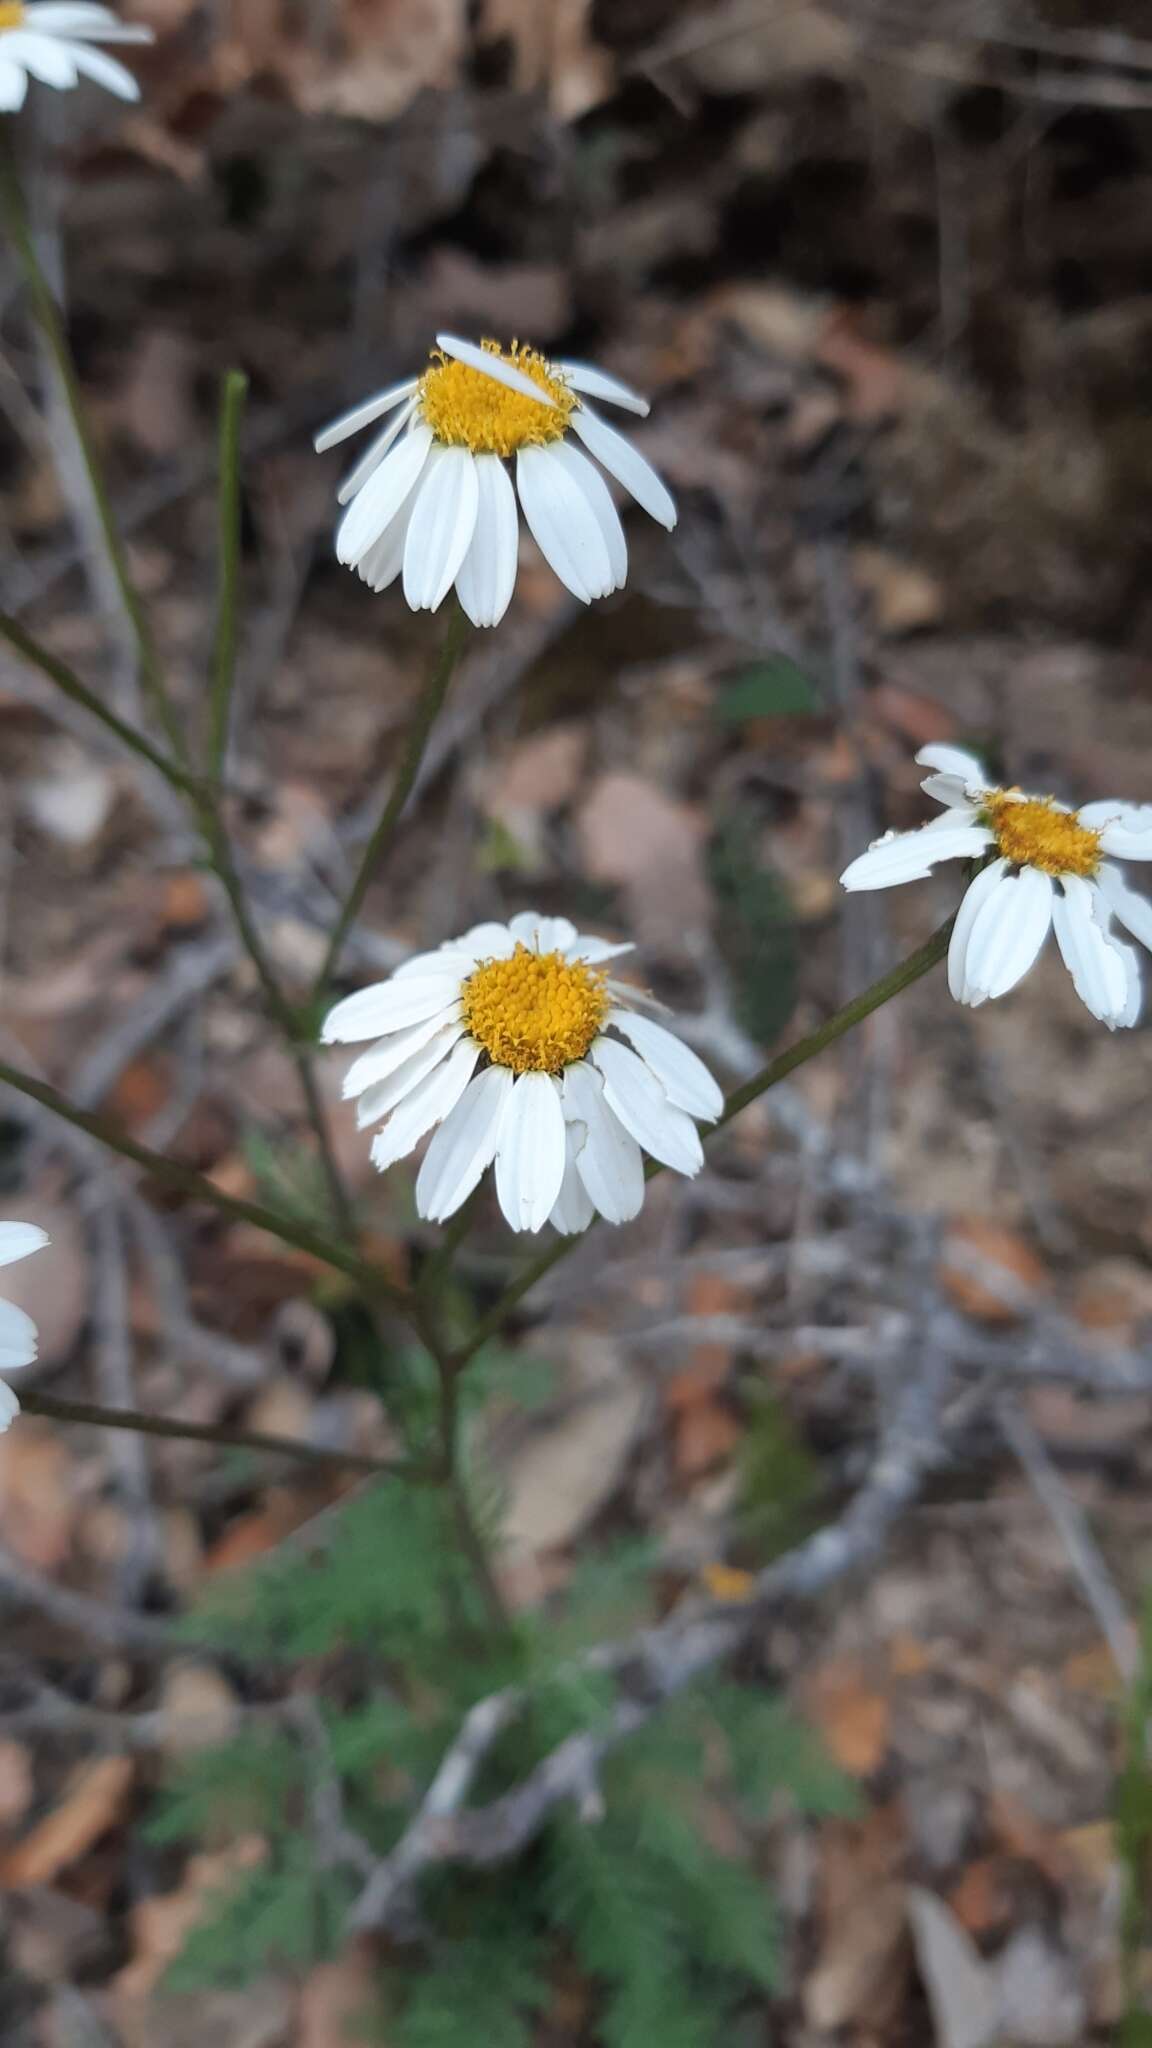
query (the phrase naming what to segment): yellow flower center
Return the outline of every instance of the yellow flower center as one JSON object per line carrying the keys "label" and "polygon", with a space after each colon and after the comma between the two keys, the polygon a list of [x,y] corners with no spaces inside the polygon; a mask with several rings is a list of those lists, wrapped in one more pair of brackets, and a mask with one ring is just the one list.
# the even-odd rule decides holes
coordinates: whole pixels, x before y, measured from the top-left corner
{"label": "yellow flower center", "polygon": [[468,978],[461,989],[465,1025],[496,1065],[507,1067],[517,1074],[531,1072],[555,1073],[586,1055],[610,1007],[604,970],[592,969],[580,961],[568,961],[558,952],[538,954],[519,943],[511,958],[486,960]]}
{"label": "yellow flower center", "polygon": [[0,31],[21,27],[25,19],[25,10],[22,0],[0,0]]}
{"label": "yellow flower center", "polygon": [[1059,810],[1051,800],[1039,798],[1022,799],[1009,791],[995,790],[983,795],[980,816],[994,833],[999,853],[1013,863],[1029,866],[1055,876],[1069,874],[1088,878],[1096,874],[1100,858],[1100,832],[1080,824],[1077,814]]}
{"label": "yellow flower center", "polygon": [[493,340],[483,340],[482,349],[516,368],[555,402],[551,405],[533,400],[476,369],[438,351],[420,381],[418,393],[419,413],[441,444],[467,447],[475,454],[492,453],[506,458],[525,446],[540,446],[563,439],[577,401],[574,392],[537,351],[515,342],[505,351]]}

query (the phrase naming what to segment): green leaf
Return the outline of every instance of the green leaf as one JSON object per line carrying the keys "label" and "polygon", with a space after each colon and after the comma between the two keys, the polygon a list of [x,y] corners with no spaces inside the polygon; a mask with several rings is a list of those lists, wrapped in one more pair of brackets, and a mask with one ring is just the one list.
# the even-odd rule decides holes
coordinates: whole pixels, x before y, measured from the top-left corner
{"label": "green leaf", "polygon": [[774,656],[741,670],[719,693],[714,708],[716,717],[723,722],[740,723],[764,717],[816,714],[823,708],[819,691],[811,678],[804,670],[784,656]]}
{"label": "green leaf", "polygon": [[717,901],[717,929],[720,946],[734,979],[738,1019],[753,1038],[765,1044],[779,1034],[795,1005],[797,961],[794,912],[783,879],[767,865],[760,851],[758,826],[749,810],[736,810],[719,826],[708,853],[709,876]]}
{"label": "green leaf", "polygon": [[314,1850],[308,1839],[296,1836],[282,1851],[209,1899],[204,1917],[165,1976],[165,1989],[182,1993],[212,1986],[242,1987],[269,1968],[301,1972],[337,1953],[353,1891],[347,1876],[316,1868]]}

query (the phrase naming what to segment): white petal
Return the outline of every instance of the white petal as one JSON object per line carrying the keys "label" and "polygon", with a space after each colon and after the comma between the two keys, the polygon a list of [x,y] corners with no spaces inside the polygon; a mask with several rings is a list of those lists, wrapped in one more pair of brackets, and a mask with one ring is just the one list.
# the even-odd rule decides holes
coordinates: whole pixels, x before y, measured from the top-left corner
{"label": "white petal", "polygon": [[379,1079],[363,1090],[357,1103],[356,1128],[363,1129],[379,1121],[416,1088],[449,1053],[465,1032],[462,1020],[444,1026],[386,1077]]}
{"label": "white petal", "polygon": [[20,1411],[20,1403],[12,1389],[0,1380],[0,1434],[6,1432]]}
{"label": "white petal", "polygon": [[321,1030],[321,1043],[352,1043],[402,1030],[431,1018],[458,999],[460,988],[459,975],[449,972],[375,983],[342,1000],[325,1017]]}
{"label": "white petal", "polygon": [[453,1003],[420,1023],[387,1035],[355,1060],[345,1076],[342,1093],[345,1100],[352,1099],[392,1074],[449,1024],[458,1023],[460,1035],[464,1028],[458,1003]]}
{"label": "white petal", "polygon": [[0,1221],[0,1267],[16,1262],[45,1247],[50,1243],[50,1238],[44,1230],[32,1224],[14,1221]]}
{"label": "white petal", "polygon": [[491,958],[509,958],[515,950],[516,939],[508,925],[490,921],[476,925],[458,939],[449,942],[451,949],[466,954],[473,961]]}
{"label": "white petal", "polygon": [[77,73],[72,54],[67,45],[46,34],[37,33],[24,29],[16,29],[4,37],[4,53],[6,60],[19,64],[34,78],[53,87],[66,89],[76,85]]}
{"label": "white petal", "polygon": [[672,1033],[650,1019],[617,1008],[609,1012],[607,1021],[627,1038],[658,1080],[671,1104],[695,1117],[713,1121],[721,1114],[724,1102],[722,1090],[700,1058]]}
{"label": "white petal", "polygon": [[581,406],[572,414],[571,425],[596,459],[631,495],[639,505],[668,530],[674,528],[678,516],[674,500],[655,470],[632,444],[586,407]]}
{"label": "white petal", "polygon": [[525,397],[535,400],[551,409],[555,409],[555,403],[545,391],[523,372],[493,353],[458,337],[442,334],[436,336],[437,347],[447,354]]}
{"label": "white petal", "polygon": [[464,1092],[474,1072],[481,1050],[473,1040],[465,1039],[396,1108],[384,1129],[372,1140],[371,1155],[373,1164],[382,1171],[410,1152],[427,1131],[447,1117]]}
{"label": "white petal", "polygon": [[575,391],[605,402],[611,403],[641,416],[647,416],[650,410],[649,402],[624,384],[594,366],[582,362],[564,361],[555,364],[555,368]]}
{"label": "white petal", "polygon": [[[1095,828],[1102,827],[1100,844],[1103,852],[1115,858],[1134,860],[1152,860],[1152,805],[1121,805],[1091,804],[1082,808],[1079,815],[1081,821]],[[1107,817],[1094,817],[1095,813],[1107,813]]]}
{"label": "white petal", "polygon": [[608,1038],[596,1040],[589,1056],[604,1078],[606,1105],[636,1140],[654,1159],[691,1177],[699,1171],[703,1163],[703,1153],[697,1126],[685,1112],[671,1106],[659,1082],[638,1055]]}
{"label": "white petal", "polygon": [[963,811],[973,821],[978,815],[978,806],[974,805],[970,786],[956,777],[945,774],[932,774],[925,778],[920,785],[923,792],[955,812]]}
{"label": "white petal", "polygon": [[526,1073],[516,1079],[503,1122],[496,1154],[496,1191],[502,1212],[514,1231],[538,1231],[545,1224],[560,1194],[566,1163],[565,1125],[559,1088],[550,1074]]}
{"label": "white petal", "polygon": [[1018,983],[1034,962],[1051,927],[1054,891],[1051,877],[1037,869],[1025,868],[1004,877],[979,910],[973,924],[966,951],[965,968],[968,987],[974,993],[990,999],[1003,995]]}
{"label": "white petal", "polygon": [[846,890],[886,888],[927,877],[936,862],[949,859],[977,858],[992,842],[993,834],[985,827],[956,822],[947,815],[910,832],[886,834],[852,862],[839,878]]}
{"label": "white petal", "polygon": [[1129,886],[1120,871],[1108,863],[1102,863],[1095,878],[1099,893],[1108,911],[1124,925],[1129,933],[1148,949],[1152,951],[1152,904]]}
{"label": "white petal", "polygon": [[371,589],[377,593],[389,587],[396,580],[402,569],[407,532],[412,510],[412,498],[411,493],[394,517],[389,522],[379,537],[365,552],[355,566],[356,575]]}
{"label": "white petal", "polygon": [[588,964],[596,964],[635,951],[635,942],[614,943],[594,936],[579,935],[567,950],[569,959],[579,959]]}
{"label": "white petal", "polygon": [[432,1138],[416,1182],[416,1211],[427,1220],[442,1221],[455,1212],[471,1192],[495,1155],[505,1110],[512,1091],[512,1073],[504,1067],[491,1067],[472,1079],[460,1100]]}
{"label": "white petal", "polygon": [[412,428],[373,473],[352,502],[337,528],[336,551],[338,560],[354,566],[381,536],[400,510],[414,488],[431,451],[433,438],[430,428],[420,425]]}
{"label": "white petal", "polygon": [[1056,940],[1078,995],[1093,1015],[1114,1028],[1128,1007],[1129,979],[1123,954],[1126,949],[1110,940],[1094,914],[1095,891],[1084,878],[1070,876],[1062,878],[1062,891],[1054,892],[1053,919]]}
{"label": "white petal", "polygon": [[497,626],[506,611],[514,589],[518,563],[518,519],[514,489],[502,459],[496,455],[486,454],[473,458],[480,493],[473,539],[456,579],[457,596],[470,620],[477,628]]}
{"label": "white petal", "polygon": [[76,71],[128,103],[140,99],[141,88],[134,74],[124,65],[100,50],[87,47],[83,42],[71,44],[71,55]]}
{"label": "white petal", "polygon": [[527,525],[549,565],[567,589],[583,603],[608,595],[614,586],[607,544],[586,497],[548,447],[525,447],[517,453],[517,489]]}
{"label": "white petal", "polygon": [[516,941],[541,954],[556,951],[567,953],[577,937],[576,929],[566,918],[545,916],[535,912],[521,912],[513,916],[509,923],[509,930]]}
{"label": "white petal", "polygon": [[472,541],[476,523],[479,493],[474,457],[465,447],[434,447],[416,490],[405,546],[403,579],[405,597],[412,610],[437,610],[452,585]]}
{"label": "white petal", "polygon": [[314,446],[317,452],[322,452],[351,436],[409,398],[417,389],[418,379],[410,379],[375,394],[331,422],[314,437]]}
{"label": "white petal", "polygon": [[404,405],[379,435],[374,438],[361,458],[341,483],[337,492],[337,502],[342,505],[349,503],[386,455],[411,418],[415,408],[415,400]]}
{"label": "white petal", "polygon": [[[0,112],[15,112],[22,106],[27,92],[28,78],[24,70],[0,53]],[[0,37],[0,52],[2,52],[4,39]]]}
{"label": "white petal", "polygon": [[938,771],[949,778],[956,778],[967,785],[982,789],[988,787],[986,770],[978,758],[966,750],[947,744],[932,744],[922,748],[915,756],[916,764]]}
{"label": "white petal", "polygon": [[627,578],[628,558],[627,542],[620,518],[604,480],[586,456],[566,442],[558,442],[549,447],[548,454],[552,463],[560,463],[585,498],[601,532],[608,554],[613,589],[623,588]]}
{"label": "white petal", "polygon": [[7,1301],[0,1301],[0,1370],[13,1370],[32,1362],[37,1356],[38,1333],[36,1323],[23,1309]]}
{"label": "white petal", "polygon": [[950,993],[957,1002],[972,1002],[975,1007],[981,999],[969,995],[965,963],[969,938],[978,914],[984,903],[1006,876],[1009,863],[1002,858],[993,862],[975,877],[965,893],[955,919],[948,952],[948,976]]}
{"label": "white petal", "polygon": [[577,1164],[578,1154],[586,1142],[586,1131],[583,1125],[571,1122],[566,1125],[566,1156],[564,1176],[559,1195],[548,1220],[561,1235],[577,1235],[588,1227],[596,1213],[595,1206],[580,1177]]}
{"label": "white petal", "polygon": [[597,1211],[608,1221],[619,1225],[638,1215],[644,1199],[645,1179],[641,1148],[607,1107],[602,1077],[583,1060],[566,1068],[563,1083],[564,1114],[579,1132],[576,1154],[577,1172]]}

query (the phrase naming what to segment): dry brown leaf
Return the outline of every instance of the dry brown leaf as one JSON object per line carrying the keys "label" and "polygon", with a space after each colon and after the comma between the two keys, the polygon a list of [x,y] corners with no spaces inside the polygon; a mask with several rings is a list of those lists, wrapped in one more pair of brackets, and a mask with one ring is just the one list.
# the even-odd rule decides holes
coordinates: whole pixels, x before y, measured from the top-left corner
{"label": "dry brown leaf", "polygon": [[[665,1385],[665,1401],[673,1411],[709,1401],[726,1384],[732,1365],[732,1348],[727,1344],[709,1341],[694,1346],[684,1367],[669,1377]],[[684,1295],[682,1312],[686,1318],[738,1315],[747,1309],[749,1300],[748,1288],[723,1272],[704,1270],[694,1273]]]}
{"label": "dry brown leaf", "polygon": [[160,1688],[158,1705],[165,1721],[163,1748],[166,1755],[175,1756],[202,1749],[216,1747],[230,1739],[239,1722],[240,1705],[234,1688],[215,1666],[195,1660],[172,1664],[165,1672]]}
{"label": "dry brown leaf", "polygon": [[9,1738],[0,1740],[0,1829],[8,1833],[25,1818],[34,1796],[34,1782],[31,1753],[25,1744]]}
{"label": "dry brown leaf", "polygon": [[898,356],[860,331],[857,314],[851,307],[840,307],[829,316],[817,352],[817,359],[824,368],[843,379],[847,387],[849,415],[862,424],[874,424],[893,418],[903,409],[908,387],[907,366]]}
{"label": "dry brown leaf", "polygon": [[677,1474],[683,1481],[690,1481],[700,1477],[730,1457],[742,1434],[738,1420],[721,1401],[712,1398],[682,1407],[676,1415],[674,1430],[674,1457]]}
{"label": "dry brown leaf", "polygon": [[539,854],[544,819],[570,802],[579,786],[588,752],[588,730],[573,723],[559,723],[513,744],[483,777],[481,799],[489,815],[499,820],[522,846],[534,854]]}
{"label": "dry brown leaf", "polygon": [[78,1860],[123,1817],[135,1775],[135,1761],[128,1757],[108,1756],[82,1765],[69,1778],[59,1802],[23,1839],[0,1857],[0,1889],[17,1889],[48,1884]]}
{"label": "dry brown leaf", "polygon": [[[378,1971],[368,1945],[353,1942],[332,1962],[314,1967],[301,1989],[297,2014],[297,2032],[292,2048],[346,2048],[364,2035],[364,2020],[379,2004]],[[371,2038],[379,2043],[383,2038],[374,2028]]]}
{"label": "dry brown leaf", "polygon": [[961,1925],[972,1935],[981,1937],[993,1934],[1010,1923],[1013,1907],[1010,1866],[1004,1856],[992,1855],[974,1860],[965,1870],[949,1894],[949,1905]]}
{"label": "dry brown leaf", "polygon": [[66,1441],[53,1426],[28,1417],[0,1439],[0,1537],[23,1562],[49,1574],[58,1570],[70,1555],[82,1501],[77,1486],[77,1463]]}
{"label": "dry brown leaf", "polygon": [[615,67],[608,52],[590,36],[591,0],[554,0],[546,7],[537,0],[482,0],[477,32],[482,40],[510,39],[515,53],[513,80],[519,90],[534,91],[546,88],[551,111],[561,121],[575,121],[610,95],[615,81]]}
{"label": "dry brown leaf", "polygon": [[268,1850],[262,1837],[245,1835],[218,1852],[196,1854],[190,1858],[179,1890],[138,1901],[130,1913],[134,1951],[132,1960],[122,1968],[113,1983],[117,2000],[134,2001],[146,1999],[170,1964],[178,1957],[187,1936],[202,1918],[207,1901],[239,1876],[262,1862]]}
{"label": "dry brown leaf", "polygon": [[952,740],[957,730],[957,722],[953,713],[935,697],[896,684],[881,682],[868,696],[866,709],[917,749],[929,743]]}
{"label": "dry brown leaf", "polygon": [[868,1679],[862,1666],[851,1659],[831,1660],[819,1668],[805,1690],[805,1701],[836,1761],[849,1773],[860,1778],[872,1775],[884,1760],[890,1734],[891,1709],[889,1700]]}
{"label": "dry brown leaf", "polygon": [[625,895],[631,932],[642,946],[675,960],[693,956],[709,926],[711,903],[701,858],[707,826],[699,811],[676,801],[654,784],[629,773],[604,774],[592,785],[576,816],[584,869],[589,879],[622,887]]}
{"label": "dry brown leaf", "polygon": [[206,1575],[238,1568],[276,1548],[317,1509],[314,1492],[283,1487],[271,1490],[262,1506],[238,1517],[205,1555],[204,1570]]}
{"label": "dry brown leaf", "polygon": [[1048,1272],[1031,1246],[1012,1229],[982,1214],[953,1217],[946,1228],[938,1274],[940,1286],[951,1302],[968,1315],[988,1322],[1010,1324],[1030,1312],[1048,1285]]}
{"label": "dry brown leaf", "polygon": [[938,623],[944,613],[945,593],[941,582],[926,570],[883,549],[872,546],[860,546],[853,551],[853,566],[858,583],[871,599],[876,622],[881,632],[891,636],[898,636],[923,630]]}
{"label": "dry brown leaf", "polygon": [[361,0],[361,4],[342,13],[348,58],[339,65],[321,64],[309,50],[285,51],[282,69],[301,108],[308,113],[325,113],[378,122],[394,121],[424,89],[448,89],[456,83],[466,48],[467,0]]}
{"label": "dry brown leaf", "polygon": [[904,1886],[894,1880],[863,1888],[843,1911],[828,1922],[815,1966],[804,1988],[804,2010],[810,2026],[831,2031],[844,2026],[886,2028],[903,1998],[907,1972],[907,1939]]}
{"label": "dry brown leaf", "polygon": [[193,870],[174,872],[165,879],[161,905],[161,918],[165,928],[182,932],[198,927],[206,921],[211,909],[208,893],[202,877]]}
{"label": "dry brown leaf", "polygon": [[646,1403],[643,1385],[630,1371],[625,1354],[603,1337],[575,1333],[569,1341],[564,1403],[553,1421],[534,1429],[509,1460],[503,1475],[505,1498],[504,1540],[512,1557],[559,1548],[576,1537],[613,1494],[630,1454]]}

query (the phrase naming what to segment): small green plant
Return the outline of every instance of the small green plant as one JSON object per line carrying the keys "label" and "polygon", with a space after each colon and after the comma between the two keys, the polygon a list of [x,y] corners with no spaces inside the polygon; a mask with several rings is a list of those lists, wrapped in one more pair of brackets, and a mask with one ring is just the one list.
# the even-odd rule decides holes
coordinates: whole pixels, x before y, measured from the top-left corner
{"label": "small green plant", "polygon": [[[468,1707],[502,1685],[522,1685],[526,1708],[489,1755],[474,1792],[476,1804],[501,1796],[569,1734],[597,1727],[614,1698],[610,1679],[580,1665],[579,1652],[614,1627],[631,1628],[649,1612],[653,1557],[637,1542],[596,1553],[575,1572],[560,1610],[526,1616],[496,1641],[457,1545],[441,1493],[399,1482],[378,1487],[334,1518],[317,1553],[278,1558],[240,1579],[195,1618],[223,1650],[323,1673],[323,1753],[300,1740],[289,1713],[245,1727],[225,1746],[184,1759],[162,1792],[150,1828],[156,1842],[214,1843],[244,1831],[263,1838],[263,1859],[211,1901],[170,1976],[171,1989],[244,1984],[266,1968],[303,1970],[339,1949],[357,1878],[325,1857],[309,1829],[319,1770],[336,1776],[345,1822],[374,1853],[385,1854],[401,1836]],[[776,1984],[777,1944],[769,1889],[755,1862],[756,1825],[784,1798],[811,1815],[847,1810],[851,1793],[811,1736],[775,1698],[754,1687],[716,1680],[681,1695],[605,1761],[596,1815],[560,1809],[536,1844],[516,1861],[485,1872],[440,1866],[421,1889],[411,1940],[393,1943],[381,1968],[375,2037],[401,2048],[528,2048],[535,2019],[575,1984],[605,2048],[711,2048],[740,2002]],[[726,1848],[712,1843],[719,1813],[725,1813]]]}

